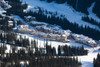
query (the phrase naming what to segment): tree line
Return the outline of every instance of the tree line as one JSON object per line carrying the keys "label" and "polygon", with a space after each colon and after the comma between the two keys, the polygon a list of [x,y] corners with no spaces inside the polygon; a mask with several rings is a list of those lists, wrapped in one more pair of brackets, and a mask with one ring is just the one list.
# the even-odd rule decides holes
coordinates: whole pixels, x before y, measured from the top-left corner
{"label": "tree line", "polygon": [[[100,32],[100,31],[99,31],[95,29],[93,29],[88,26],[82,27],[84,26],[79,26],[78,24],[69,22],[66,18],[65,19],[63,15],[63,18],[59,17],[55,15],[52,15],[52,11],[51,14],[50,12],[51,16],[46,16],[48,15],[44,14],[45,13],[43,12],[48,13],[47,11],[41,9],[40,8],[38,12],[34,12],[30,11],[27,13],[26,14],[27,17],[28,15],[36,17],[36,20],[41,22],[45,22],[51,24],[55,25],[54,24],[61,26],[61,28],[65,29],[63,30],[69,29],[74,33],[82,34],[86,36],[88,36],[96,40],[99,40],[100,38],[99,39],[100,35],[99,36]],[[92,32],[92,33],[91,34],[91,32]]]}
{"label": "tree line", "polygon": [[[50,44],[49,46],[47,41],[46,40],[45,45],[44,43],[46,53],[43,53],[38,46],[38,42],[35,40],[31,40],[31,44],[29,41],[29,40],[28,38],[28,42],[24,36],[24,40],[21,36],[18,38],[20,41],[21,42],[17,41],[13,41],[17,39],[16,36],[17,38],[16,34],[12,33],[11,32],[8,36],[7,32],[6,35],[4,32],[1,36],[0,34],[0,39],[1,37],[0,42],[1,42],[0,49],[0,67],[23,67],[21,66],[28,67],[34,67],[32,66],[37,67],[79,67],[81,66],[81,62],[79,62],[77,57],[73,57],[76,55],[83,55],[83,52],[85,56],[86,52],[85,54],[86,50],[84,50],[84,47],[79,47],[81,48],[77,47],[78,48],[74,47],[69,47],[66,45],[67,46],[62,46],[59,48],[58,49],[58,53],[57,55],[56,50],[55,48],[50,46]],[[9,48],[5,45],[7,44],[10,44],[10,50],[7,54],[6,51]],[[20,49],[17,48],[21,45],[22,48]],[[71,58],[67,57],[69,56],[74,56]],[[64,52],[62,56],[62,53],[61,55],[62,51]],[[63,50],[60,50],[60,48],[63,49]],[[25,63],[20,63],[23,62]]]}
{"label": "tree line", "polygon": [[[59,58],[61,57],[47,56],[40,56],[39,54],[38,58],[35,54],[33,54],[31,50],[28,50],[28,53],[25,53],[25,50],[22,49],[18,50],[17,54],[15,51],[17,49],[14,47],[12,47],[12,53],[8,53],[5,54],[4,51],[3,52],[4,47],[3,50],[1,46],[0,48],[0,51],[2,51],[0,54],[1,54],[0,59],[1,63],[0,61],[0,67],[34,67],[32,66],[37,67],[80,67],[81,66],[81,62],[79,62],[77,56],[76,58],[74,57],[70,58],[66,57],[63,57]],[[5,57],[4,58],[4,54],[7,56]],[[25,62],[26,63],[21,63],[21,62]]]}
{"label": "tree line", "polygon": [[[11,14],[19,15],[21,18],[24,18],[24,16],[29,16],[29,15],[37,18],[35,19],[38,21],[45,22],[51,24],[55,24],[60,26],[64,29],[67,30],[65,29],[70,29],[73,33],[84,34],[82,35],[88,36],[96,40],[99,40],[100,38],[99,39],[100,35],[99,36],[100,32],[100,31],[96,30],[97,29],[92,29],[92,28],[85,26],[87,27],[79,26],[79,25],[75,23],[71,23],[65,18],[64,17],[63,15],[61,16],[59,17],[55,16],[57,15],[57,11],[56,14],[54,14],[54,16],[52,12],[48,12],[47,10],[42,10],[40,7],[38,12],[34,12],[30,11],[28,13],[24,13],[23,10],[28,7],[27,6],[26,2],[23,6],[22,4],[23,3],[19,1],[21,0],[15,0],[17,1],[13,0],[9,0],[9,3],[10,1],[13,5],[12,4],[13,8],[7,10],[9,11],[6,13]],[[49,16],[45,15],[48,14],[48,13],[52,15],[51,16]],[[63,1],[61,0],[60,0],[58,1]],[[86,1],[91,1],[89,0],[88,0]],[[63,18],[61,18],[62,16],[63,16]],[[73,0],[69,0],[71,1]],[[43,13],[47,13],[45,14]],[[19,6],[16,6],[17,5]],[[18,8],[19,7],[21,8]]]}
{"label": "tree line", "polygon": [[[50,45],[49,47],[47,40],[46,43],[43,45],[46,45],[46,53],[44,53],[36,46],[38,46],[38,42],[34,41],[36,40],[31,41],[31,45],[32,45],[29,49],[28,45],[29,47],[29,43],[28,41],[26,42],[27,41],[22,42],[20,42],[24,44],[20,46],[23,48],[19,49],[18,50],[19,45],[18,47],[19,43],[17,46],[15,46],[16,42],[14,45],[14,43],[11,45],[9,53],[6,53],[7,48],[6,44],[7,44],[5,40],[7,38],[0,40],[1,41],[2,41],[1,45],[0,46],[0,62],[1,60],[0,65],[0,67],[23,67],[21,66],[28,67],[34,67],[32,66],[37,67],[67,67],[65,66],[70,67],[79,67],[81,66],[81,62],[79,62],[77,57],[74,57],[70,58],[67,56],[71,56],[71,54],[74,49],[76,50],[79,49],[78,52],[80,52],[80,55],[81,53],[82,55],[83,51],[81,52],[79,51],[81,51],[81,47],[80,49],[78,48],[74,48],[74,47],[72,48],[67,46],[65,47],[63,46],[64,49],[68,49],[63,52],[66,53],[68,52],[69,53],[68,51],[70,51],[71,48],[71,52],[69,55],[67,53],[65,56],[59,55],[61,54],[57,55],[56,56],[56,51],[54,47],[53,49]],[[10,37],[9,41],[12,37],[13,36],[14,36],[13,39],[16,37],[15,35],[11,34]],[[34,48],[35,49],[35,53],[34,50],[31,50]],[[28,46],[26,47],[25,45],[27,44]],[[70,48],[70,49],[65,48],[67,47]],[[20,63],[23,62],[24,62],[24,64]],[[19,39],[21,40],[23,39],[20,39],[21,37]],[[11,42],[13,42],[12,40]],[[72,54],[74,56],[76,55],[74,55]],[[25,48],[27,49],[24,49]]]}
{"label": "tree line", "polygon": [[93,11],[100,19],[100,10],[99,5],[100,7],[100,0],[95,0],[96,2],[96,3],[93,9]]}
{"label": "tree line", "polygon": [[[44,48],[43,48],[46,52],[46,54],[44,53],[42,54],[47,55],[50,56],[48,55],[54,56],[59,55],[57,56],[72,56],[83,55],[87,55],[88,51],[84,49],[83,45],[82,47],[71,47],[66,45],[64,46],[59,46],[57,52],[55,47],[52,48],[51,45],[48,45],[48,41],[44,41],[45,45],[44,43]],[[24,37],[24,38],[21,36],[20,35],[18,39],[17,37],[19,36],[15,33],[1,33],[0,36],[0,42],[3,43],[10,44],[12,46],[16,46],[27,47],[31,47],[31,49],[34,49],[38,52],[39,47],[38,46],[39,42],[38,44],[38,38],[36,42],[36,40],[31,40],[31,43],[30,40],[28,38]],[[58,54],[57,53],[58,51]]]}
{"label": "tree line", "polygon": [[6,33],[2,32],[1,34],[0,32],[0,41],[1,43],[5,43],[15,46],[20,46],[24,47],[29,46],[29,39],[25,38],[26,37],[22,38],[20,35],[20,38],[17,38],[18,34],[12,32],[10,33]]}
{"label": "tree line", "polygon": [[[58,56],[74,56],[83,55],[87,55],[88,53],[88,51],[84,49],[84,47],[83,46],[79,48],[80,47],[71,47],[66,45],[64,46],[58,46]],[[62,53],[63,51],[63,55]],[[66,51],[67,51],[67,52],[66,53]]]}
{"label": "tree line", "polygon": [[27,8],[27,4],[26,3],[22,4],[23,3],[19,0],[5,0],[9,2],[7,3],[12,6],[10,9],[7,9],[7,13],[5,14],[9,15],[14,14],[15,15],[19,15],[20,17],[24,17],[24,13],[23,10]]}
{"label": "tree line", "polygon": [[91,18],[90,19],[87,15],[87,17],[82,17],[82,20],[94,25],[97,25],[100,29],[100,22],[98,22],[95,20]]}
{"label": "tree line", "polygon": [[90,7],[93,2],[97,2],[96,3],[93,9],[93,12],[97,14],[97,16],[99,16],[100,18],[100,14],[99,11],[100,13],[99,5],[100,7],[99,3],[100,5],[100,0],[39,0],[42,1],[47,1],[48,3],[53,2],[55,2],[59,4],[67,3],[72,6],[72,7],[78,11],[80,11],[84,13],[88,14],[87,8],[88,9]]}
{"label": "tree line", "polygon": [[94,67],[100,67],[100,54],[98,54],[96,59],[95,57],[93,63]]}
{"label": "tree line", "polygon": [[[10,18],[7,16],[2,16],[0,15],[1,16],[0,23],[0,30],[6,31],[7,32],[11,32],[15,26],[15,22],[14,19]],[[10,21],[14,22],[12,24],[14,25],[10,26],[9,21]]]}

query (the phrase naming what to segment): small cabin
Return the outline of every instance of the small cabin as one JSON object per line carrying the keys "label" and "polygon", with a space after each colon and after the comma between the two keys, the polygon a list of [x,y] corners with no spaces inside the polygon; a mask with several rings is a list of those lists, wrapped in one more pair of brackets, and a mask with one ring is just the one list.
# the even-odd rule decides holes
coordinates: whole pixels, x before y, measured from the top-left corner
{"label": "small cabin", "polygon": [[8,21],[8,26],[13,26],[13,21]]}
{"label": "small cabin", "polygon": [[95,42],[96,41],[91,38],[88,38],[87,36],[75,34],[70,35],[72,36],[72,37],[76,42],[84,44],[92,47],[96,47],[97,45],[97,43]]}
{"label": "small cabin", "polygon": [[25,21],[29,22],[32,21],[36,21],[36,18],[31,16],[26,16],[24,17]]}
{"label": "small cabin", "polygon": [[21,33],[30,33],[35,32],[35,30],[25,29],[18,29],[18,32]]}
{"label": "small cabin", "polygon": [[20,25],[20,28],[27,29],[29,29],[29,26],[27,25]]}

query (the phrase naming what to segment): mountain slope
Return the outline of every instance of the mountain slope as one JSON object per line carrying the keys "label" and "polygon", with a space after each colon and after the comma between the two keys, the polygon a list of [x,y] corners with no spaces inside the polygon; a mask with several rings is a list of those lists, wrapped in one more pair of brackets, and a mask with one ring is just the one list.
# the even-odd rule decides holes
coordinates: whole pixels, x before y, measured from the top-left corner
{"label": "mountain slope", "polygon": [[[45,10],[46,8],[47,11],[56,12],[60,15],[64,15],[71,23],[75,23],[79,24],[79,25],[84,27],[87,26],[91,27],[92,28],[96,29],[100,31],[100,28],[99,27],[88,23],[82,20],[82,16],[83,17],[87,15],[81,12],[78,12],[72,8],[72,7],[65,3],[66,4],[57,4],[53,2],[49,3],[45,2],[46,1],[32,0],[29,1],[27,0],[22,1],[25,2],[31,6],[32,7],[40,7],[44,9]],[[100,21],[99,20],[99,22],[100,22]]]}
{"label": "mountain slope", "polygon": [[[42,23],[45,25],[43,26],[39,26],[44,28],[47,29],[48,29],[52,31],[54,28],[54,32],[56,29],[57,33],[58,31],[62,33],[63,31],[67,31],[65,30],[63,30],[60,26],[48,24],[46,22],[40,22],[36,20],[28,21],[27,22],[25,18],[22,17],[26,17],[30,18],[29,13],[28,15],[26,14],[23,16],[19,16],[24,14],[23,12],[27,12],[26,13],[31,10],[34,12],[38,12],[38,8],[36,7],[41,7],[43,9],[54,13],[55,15],[56,11],[58,13],[56,17],[59,16],[63,15],[65,17],[72,23],[76,23],[81,26],[82,24],[85,29],[85,26],[89,27],[88,26],[92,28],[100,31],[100,28],[98,26],[94,25],[93,25],[82,20],[82,17],[88,16],[88,17],[93,19],[97,21],[99,24],[100,19],[99,21],[100,17],[99,19],[92,11],[93,8],[95,3],[94,2],[88,10],[90,12],[89,15],[83,14],[85,13],[75,11],[72,7],[67,4],[57,4],[53,2],[49,3],[48,3],[44,1],[40,2],[42,1],[36,0],[23,0],[23,3],[28,3],[28,7],[27,9],[21,10],[21,13],[23,13],[23,14],[19,14],[20,12],[17,14],[16,15],[17,9],[16,11],[15,9],[16,12],[13,13],[16,13],[12,15],[12,14],[10,11],[10,15],[6,15],[5,13],[5,17],[6,17],[10,18],[7,20],[10,21],[13,19],[13,20],[15,24],[15,26],[13,27],[12,28],[10,32],[13,32],[13,30],[15,29],[20,30],[20,25],[25,26],[23,25],[28,25],[29,27],[30,28],[25,30],[33,30],[37,31],[35,25],[31,25],[32,23],[35,24],[33,23],[42,24]],[[82,67],[87,67],[85,66],[93,67],[93,59],[96,58],[97,54],[100,53],[100,47],[98,43],[98,46],[93,48],[94,47],[90,47],[81,43],[81,39],[82,40],[86,42],[86,40],[90,40],[89,43],[93,43],[95,41],[97,42],[95,43],[100,42],[96,40],[92,40],[93,39],[86,36],[78,34],[73,33],[73,31],[69,33],[72,35],[72,34],[76,35],[76,37],[76,42],[72,36],[69,37],[70,41],[71,42],[61,42],[54,40],[50,40],[46,39],[48,40],[48,45],[51,45],[51,47],[55,47],[57,51],[59,45],[63,46],[66,45],[73,47],[79,47],[84,46],[85,50],[88,50],[88,55],[80,56],[75,56],[79,58],[78,60],[81,62],[82,62]],[[45,38],[44,38],[37,36],[31,34],[35,32],[28,33],[22,32],[23,33],[15,32],[13,33],[16,33],[17,34],[19,38],[17,39],[23,38],[21,39],[26,39],[28,38],[31,43],[31,40],[35,40],[39,42],[38,43],[37,45],[40,49],[40,47],[44,47],[45,42]],[[7,48],[9,48],[7,52],[10,53],[8,52],[12,49],[10,49],[10,46],[12,46],[13,44],[8,45],[7,43]],[[100,35],[94,34],[94,38],[96,36],[99,38]],[[18,45],[15,47],[19,47],[19,45],[23,47],[23,46],[19,44],[16,44],[13,46]],[[2,13],[3,11],[3,7],[1,11],[1,15],[4,13]],[[89,36],[90,35],[94,33],[95,32],[90,32]],[[3,29],[2,28],[3,32],[5,31],[4,27]],[[31,18],[36,18],[33,16],[31,16]],[[26,47],[23,48],[31,47],[30,46],[30,45]],[[51,14],[46,15],[49,16],[51,16]],[[45,33],[45,35],[49,34],[47,33],[49,32]],[[74,56],[68,56],[72,58]],[[13,8],[11,11],[14,11]],[[23,41],[24,44],[26,44],[24,42],[26,41]],[[19,23],[18,25],[17,27],[17,23]],[[38,34],[40,32],[36,32]],[[80,42],[77,41],[78,40],[80,40]],[[20,9],[23,7],[18,8]],[[87,29],[85,32],[88,31]],[[40,33],[41,35],[43,34],[41,33]],[[78,36],[79,39],[77,39]],[[93,42],[90,42],[91,41],[92,41],[94,41]],[[0,25],[1,26],[2,26],[2,24]],[[2,44],[1,42],[0,45]],[[15,0],[11,0],[13,1]],[[16,1],[15,3],[17,3]],[[62,16],[61,18],[63,18]],[[19,22],[20,20],[20,24]],[[37,27],[39,27],[38,25]],[[23,28],[22,30],[24,30]],[[7,33],[9,33],[8,31]],[[9,37],[8,39],[10,39]],[[6,40],[5,38],[4,40]],[[3,40],[2,42],[4,42]],[[25,46],[26,46],[26,45],[23,45]],[[4,25],[5,27],[5,24]],[[1,30],[1,27],[0,28]]]}

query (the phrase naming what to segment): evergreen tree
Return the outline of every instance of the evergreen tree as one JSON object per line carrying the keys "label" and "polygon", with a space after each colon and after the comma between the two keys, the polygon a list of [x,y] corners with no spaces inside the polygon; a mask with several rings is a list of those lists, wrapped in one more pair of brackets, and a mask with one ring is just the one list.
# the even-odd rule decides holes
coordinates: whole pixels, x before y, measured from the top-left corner
{"label": "evergreen tree", "polygon": [[61,48],[62,47],[58,46],[58,54],[60,57],[61,53]]}

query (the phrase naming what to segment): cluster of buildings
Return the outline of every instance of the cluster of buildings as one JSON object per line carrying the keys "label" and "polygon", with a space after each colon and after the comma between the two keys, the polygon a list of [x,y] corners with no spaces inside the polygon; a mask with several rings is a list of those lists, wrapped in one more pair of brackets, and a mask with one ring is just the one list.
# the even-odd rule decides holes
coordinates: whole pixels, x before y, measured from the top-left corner
{"label": "cluster of buildings", "polygon": [[24,33],[30,34],[31,33],[36,31],[32,29],[30,29],[28,25],[18,25],[20,26],[16,26],[18,27],[13,29],[15,32]]}
{"label": "cluster of buildings", "polygon": [[49,34],[50,33],[38,32],[34,32],[30,34],[33,35],[44,38],[51,40],[62,41],[70,42],[68,41],[71,41],[67,38],[71,35],[70,34],[68,35],[65,34],[67,33],[60,34],[62,35],[56,34],[51,33]]}
{"label": "cluster of buildings", "polygon": [[73,34],[71,35],[72,37],[76,42],[84,44],[92,47],[96,47],[97,45],[97,44],[92,38],[88,38],[87,36],[77,34]]}
{"label": "cluster of buildings", "polygon": [[63,30],[56,32],[58,31],[51,30],[48,28],[49,29],[45,28],[42,28],[30,29],[28,25],[18,25],[20,26],[16,26],[18,27],[13,29],[15,30],[13,31],[21,33],[26,33],[36,36],[47,39],[51,40],[62,41],[69,42],[71,40],[68,39],[70,35],[71,34],[66,31],[68,30]]}
{"label": "cluster of buildings", "polygon": [[68,39],[70,35],[70,32],[67,32],[67,30],[63,30],[53,29],[48,28],[50,27],[44,26],[37,26],[36,28],[38,31],[39,32],[38,35],[39,36],[52,40],[63,41],[69,41],[69,39]]}
{"label": "cluster of buildings", "polygon": [[0,0],[0,6],[4,8],[5,9],[12,8],[10,7],[12,6],[8,5],[8,2],[3,0]]}
{"label": "cluster of buildings", "polygon": [[24,20],[28,22],[35,20],[33,21],[36,21],[36,18],[31,16],[26,16],[25,15]]}
{"label": "cluster of buildings", "polygon": [[12,21],[8,21],[8,26],[13,26],[14,24],[14,22]]}
{"label": "cluster of buildings", "polygon": [[37,31],[37,32],[32,33],[32,35],[36,35],[36,36],[45,38],[51,40],[61,41],[68,42],[70,41],[69,38],[71,31],[65,30],[61,30],[59,27],[51,25],[44,23],[37,23],[39,22],[35,23],[37,22],[33,23],[32,23],[34,27],[35,25],[35,27]]}
{"label": "cluster of buildings", "polygon": [[58,28],[52,28],[54,27],[49,28],[51,27],[45,24],[43,24],[39,23],[41,24],[37,23],[33,24],[36,26],[34,29],[30,29],[28,25],[21,25],[16,27],[18,28],[15,28],[15,31],[21,33],[27,33],[41,38],[45,38],[45,39],[58,41],[65,42],[70,42],[69,38],[70,39],[71,38],[75,40],[76,42],[84,44],[92,47],[96,47],[97,45],[97,43],[95,42],[96,41],[91,38],[89,38],[86,36],[72,33],[70,30],[62,30]]}
{"label": "cluster of buildings", "polygon": [[2,5],[6,2],[4,0],[0,0],[0,5]]}

